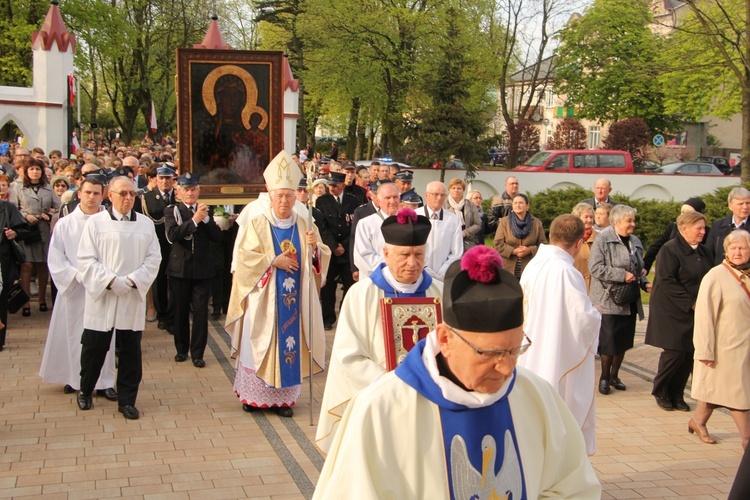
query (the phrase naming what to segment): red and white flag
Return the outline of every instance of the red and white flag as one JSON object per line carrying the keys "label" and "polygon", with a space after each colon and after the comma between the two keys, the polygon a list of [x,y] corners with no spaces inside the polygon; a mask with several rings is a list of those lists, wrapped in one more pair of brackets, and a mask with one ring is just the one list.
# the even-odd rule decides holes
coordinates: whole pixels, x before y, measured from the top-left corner
{"label": "red and white flag", "polygon": [[158,127],[157,124],[155,108],[154,104],[152,99],[151,108],[150,123],[149,127],[152,133],[156,132]]}
{"label": "red and white flag", "polygon": [[72,72],[68,75],[69,95],[69,106],[73,106],[75,101],[76,95],[76,81],[75,76]]}

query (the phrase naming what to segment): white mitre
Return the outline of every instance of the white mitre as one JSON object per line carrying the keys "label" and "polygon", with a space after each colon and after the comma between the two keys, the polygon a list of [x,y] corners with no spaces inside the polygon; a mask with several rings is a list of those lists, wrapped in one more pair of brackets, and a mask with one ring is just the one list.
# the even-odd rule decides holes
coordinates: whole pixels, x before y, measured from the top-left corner
{"label": "white mitre", "polygon": [[299,168],[289,152],[282,150],[270,163],[264,171],[263,175],[269,192],[277,189],[285,189],[296,190],[302,175]]}

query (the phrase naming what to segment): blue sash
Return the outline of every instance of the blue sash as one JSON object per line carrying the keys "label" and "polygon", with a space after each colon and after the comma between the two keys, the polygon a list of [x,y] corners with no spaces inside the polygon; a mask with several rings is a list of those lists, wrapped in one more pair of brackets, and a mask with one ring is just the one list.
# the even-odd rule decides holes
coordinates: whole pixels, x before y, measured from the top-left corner
{"label": "blue sash", "polygon": [[525,480],[508,396],[513,389],[516,375],[515,371],[505,396],[491,405],[479,408],[470,408],[443,398],[441,390],[433,381],[422,360],[425,342],[423,339],[413,348],[395,371],[397,376],[421,395],[438,406],[441,420],[449,488],[452,499],[467,499],[508,498],[513,500],[526,499]]}
{"label": "blue sash", "polygon": [[432,277],[423,270],[422,273],[422,281],[414,293],[402,293],[396,292],[394,288],[388,283],[383,275],[382,271],[386,264],[382,262],[371,274],[370,278],[377,287],[384,291],[384,297],[426,297],[426,292],[432,282]]}
{"label": "blue sash", "polygon": [[[301,384],[300,323],[300,308],[301,266],[294,272],[289,272],[276,268],[275,270],[277,324],[277,337],[279,345],[279,362],[281,381],[281,389]],[[299,264],[301,257],[300,253],[301,247],[296,224],[287,229],[282,229],[272,226],[275,254],[279,255],[285,251],[291,249]]]}

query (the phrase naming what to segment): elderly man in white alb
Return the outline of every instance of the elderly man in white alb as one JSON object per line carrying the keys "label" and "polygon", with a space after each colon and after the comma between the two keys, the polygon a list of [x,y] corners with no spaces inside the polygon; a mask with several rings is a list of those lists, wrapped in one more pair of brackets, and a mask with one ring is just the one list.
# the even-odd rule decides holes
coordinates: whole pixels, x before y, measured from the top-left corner
{"label": "elderly man in white alb", "polygon": [[461,257],[463,253],[463,245],[461,221],[455,214],[443,209],[447,196],[447,189],[444,183],[438,181],[434,181],[427,184],[425,195],[425,206],[417,209],[417,213],[428,218],[433,226],[427,244],[427,252],[425,266],[425,271],[434,278],[442,281],[450,265]]}
{"label": "elderly man in white alb", "polygon": [[395,216],[387,217],[380,228],[385,241],[384,251],[385,263],[380,264],[371,275],[352,286],[343,302],[331,354],[330,363],[316,436],[316,444],[323,452],[327,452],[347,403],[354,395],[382,375],[386,369],[386,359],[380,298],[389,297],[442,297],[442,284],[424,272],[425,248],[431,225],[425,217],[417,215],[412,209],[403,208]]}
{"label": "elderly man in white alb", "polygon": [[301,392],[302,374],[308,372],[309,354],[313,353],[314,372],[321,372],[325,365],[325,336],[317,285],[314,275],[325,276],[331,252],[321,241],[317,227],[293,211],[296,201],[295,193],[301,174],[290,154],[282,150],[263,172],[270,199],[270,206],[249,220],[236,245],[235,270],[225,328],[232,334],[232,356],[238,358],[234,390],[242,402],[244,411],[253,412],[263,408],[271,409],[284,418],[293,416],[293,407]]}
{"label": "elderly man in white alb", "polygon": [[525,332],[538,348],[530,350],[519,358],[518,365],[531,371],[548,381],[563,399],[581,428],[586,442],[587,454],[595,453],[596,434],[595,423],[595,356],[598,344],[601,315],[593,306],[588,296],[583,276],[574,266],[574,259],[583,243],[584,225],[580,218],[567,214],[556,217],[551,224],[549,245],[541,244],[536,255],[525,269],[520,280],[524,295]]}
{"label": "elderly man in white alb", "polygon": [[396,215],[400,207],[400,194],[396,185],[390,182],[384,182],[378,187],[377,194],[379,208],[377,212],[364,218],[357,224],[356,229],[354,248],[354,263],[359,273],[359,279],[369,276],[384,262],[383,250],[385,243],[380,228],[385,218]]}
{"label": "elderly man in white alb", "polygon": [[313,499],[355,498],[360,499],[487,499],[494,498],[533,499],[541,498],[600,499],[602,490],[586,454],[584,441],[576,422],[563,401],[546,381],[515,364],[518,356],[528,349],[546,348],[530,344],[523,334],[523,294],[516,277],[501,268],[500,257],[490,248],[478,246],[470,250],[447,272],[443,293],[443,322],[409,352],[401,364],[353,397],[344,414],[316,486]]}

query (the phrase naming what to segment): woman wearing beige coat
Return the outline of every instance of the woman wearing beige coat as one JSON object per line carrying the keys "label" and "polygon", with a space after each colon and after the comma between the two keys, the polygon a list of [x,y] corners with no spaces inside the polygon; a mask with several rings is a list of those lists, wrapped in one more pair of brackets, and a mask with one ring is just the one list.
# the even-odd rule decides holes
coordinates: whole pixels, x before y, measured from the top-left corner
{"label": "woman wearing beige coat", "polygon": [[527,196],[519,193],[513,197],[510,215],[499,220],[498,227],[494,239],[494,249],[504,258],[504,268],[510,271],[519,279],[525,267],[536,253],[540,244],[546,244],[547,242],[543,226],[541,221],[529,213],[529,202]]}
{"label": "woman wearing beige coat", "polygon": [[709,434],[706,425],[714,409],[721,407],[728,408],[741,436],[743,449],[750,441],[750,359],[750,336],[747,329],[750,324],[750,233],[743,230],[736,230],[728,234],[723,243],[726,254],[726,260],[708,272],[701,283],[696,304],[693,342],[695,347],[692,390],[691,394],[698,402],[693,418],[688,422],[689,433],[696,433],[703,443],[715,444],[716,440]]}
{"label": "woman wearing beige coat", "polygon": [[591,274],[589,268],[589,259],[592,246],[597,236],[598,232],[593,230],[594,220],[594,209],[589,203],[579,203],[572,209],[571,214],[576,217],[580,218],[584,224],[584,243],[580,248],[579,252],[576,257],[574,263],[574,267],[583,275],[586,286],[587,292],[590,290],[591,280]]}

